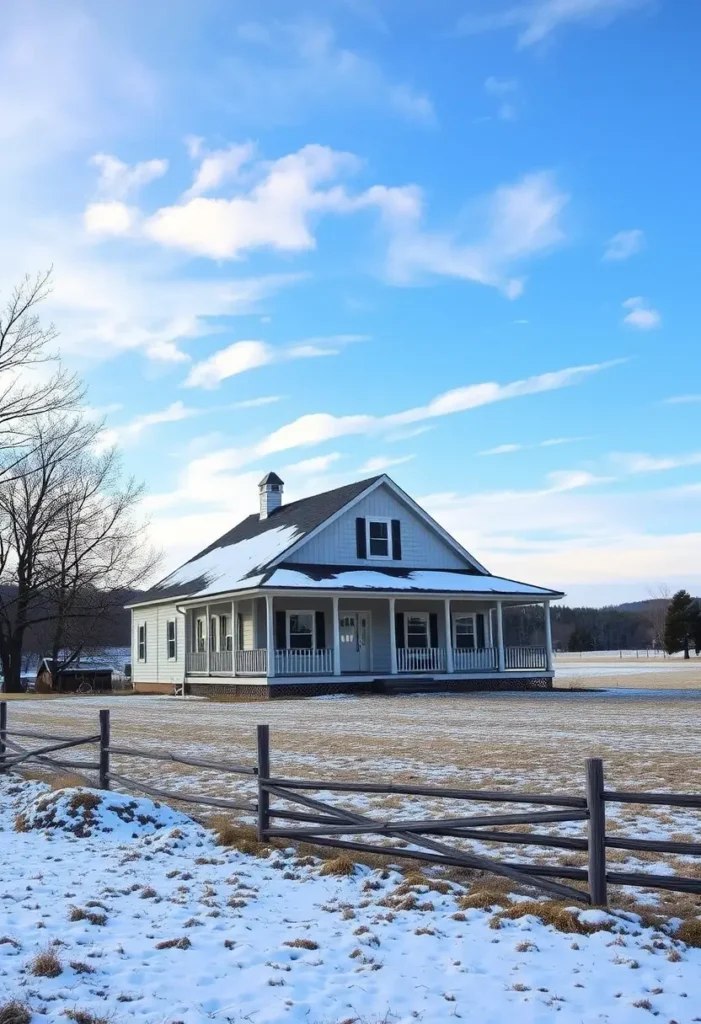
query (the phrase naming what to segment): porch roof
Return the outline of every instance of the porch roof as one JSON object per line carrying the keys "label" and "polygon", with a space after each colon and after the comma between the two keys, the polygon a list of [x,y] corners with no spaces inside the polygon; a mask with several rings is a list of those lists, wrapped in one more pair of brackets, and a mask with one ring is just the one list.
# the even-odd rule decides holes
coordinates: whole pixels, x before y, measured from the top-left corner
{"label": "porch roof", "polygon": [[490,594],[550,598],[558,598],[565,595],[561,592],[491,575],[480,575],[458,570],[431,570],[390,567],[381,567],[365,569],[323,565],[299,565],[277,567],[270,573],[262,584],[264,590],[279,589],[365,591],[377,590],[402,592],[451,593],[483,595]]}

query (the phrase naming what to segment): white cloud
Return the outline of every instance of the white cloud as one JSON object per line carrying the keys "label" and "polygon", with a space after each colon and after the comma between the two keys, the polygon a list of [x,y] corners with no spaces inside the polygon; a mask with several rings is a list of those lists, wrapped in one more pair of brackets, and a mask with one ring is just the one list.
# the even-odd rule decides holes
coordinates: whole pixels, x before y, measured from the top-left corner
{"label": "white cloud", "polygon": [[366,203],[373,202],[381,208],[390,233],[388,264],[390,277],[397,283],[409,283],[420,275],[438,275],[460,278],[500,288],[510,298],[516,298],[523,292],[523,279],[511,277],[512,267],[525,259],[545,252],[564,241],[565,235],[560,218],[569,197],[557,187],[553,175],[546,171],[525,176],[514,184],[501,186],[479,203],[474,215],[485,225],[468,241],[451,233],[439,233],[422,228],[420,193],[395,190],[369,190],[365,197]]}
{"label": "white cloud", "polygon": [[307,414],[275,431],[262,441],[257,450],[263,455],[295,447],[317,444],[324,440],[356,434],[367,434],[412,424],[522,396],[546,392],[577,384],[593,374],[623,362],[616,360],[604,363],[573,367],[503,384],[491,382],[461,387],[437,396],[426,405],[383,416],[359,415],[336,416],[326,413]]}
{"label": "white cloud", "polygon": [[486,456],[508,454],[520,451],[552,447],[587,440],[589,437],[580,436],[576,437],[559,437],[547,439],[533,444],[515,443],[511,443],[503,444],[477,453],[481,456]]}
{"label": "white cloud", "polygon": [[244,400],[234,403],[234,408],[253,408],[265,406],[279,402],[282,396],[271,395],[273,396],[265,396]]}
{"label": "white cloud", "polygon": [[690,404],[701,403],[701,394],[683,394],[681,395],[668,397],[662,401],[662,404]]}
{"label": "white cloud", "polygon": [[177,422],[199,415],[200,411],[186,407],[182,402],[178,401],[161,410],[136,416],[130,421],[122,425],[104,430],[100,436],[98,446],[102,451],[116,444],[125,445],[135,443],[148,428],[161,424]]}
{"label": "white cloud", "polygon": [[86,230],[90,235],[125,236],[130,234],[135,230],[140,218],[140,211],[136,208],[117,200],[109,200],[89,204],[86,208],[83,215],[83,222]]}
{"label": "white cloud", "polygon": [[500,79],[494,76],[489,76],[484,83],[484,89],[487,94],[500,100],[497,110],[499,118],[503,120],[513,120],[517,114],[517,104],[516,99],[519,87],[515,79]]}
{"label": "white cloud", "polygon": [[359,468],[359,472],[364,473],[383,473],[389,468],[407,463],[415,458],[414,453],[400,457],[376,456],[369,459]]}
{"label": "white cloud", "polygon": [[661,316],[659,312],[653,308],[645,298],[640,296],[627,299],[623,303],[623,308],[628,311],[623,318],[623,323],[640,330],[649,330],[657,328],[661,325]]}
{"label": "white cloud", "polygon": [[333,452],[326,455],[314,457],[284,466],[283,473],[310,474],[324,473],[335,463],[342,458],[341,453]]}
{"label": "white cloud", "polygon": [[[205,194],[219,188],[225,181],[237,179],[243,167],[253,159],[255,154],[255,144],[251,142],[246,142],[242,144],[233,144],[223,149],[202,154],[201,146],[190,146],[190,151],[193,158],[202,158],[191,187],[185,195],[192,197]],[[200,142],[200,140],[190,140],[191,144],[195,141]]]}
{"label": "white cloud", "polygon": [[631,229],[633,230],[621,231],[611,237],[607,243],[603,258],[606,261],[625,261],[633,255],[641,251],[645,245],[645,237],[643,231],[639,229]]}
{"label": "white cloud", "polygon": [[482,15],[467,15],[460,20],[459,29],[466,34],[475,34],[497,30],[518,29],[518,47],[525,48],[540,43],[561,27],[581,23],[589,23],[595,26],[605,26],[622,14],[648,6],[651,0],[524,0],[524,2]]}
{"label": "white cloud", "polygon": [[701,465],[701,452],[694,452],[675,455],[660,456],[643,453],[619,453],[613,453],[611,457],[615,464],[627,472],[633,474],[663,471],[692,466]]}
{"label": "white cloud", "polygon": [[99,169],[98,191],[111,199],[123,200],[132,195],[151,182],[165,175],[168,169],[168,161],[164,159],[153,159],[135,164],[130,166],[115,156],[103,153],[98,153],[90,158],[90,163]]}
{"label": "white cloud", "polygon": [[351,341],[364,340],[366,336],[354,335],[341,335],[321,338],[314,338],[286,347],[275,347],[261,340],[242,340],[234,343],[193,366],[184,383],[185,387],[215,388],[225,379],[265,365],[297,359],[333,356],[338,355],[343,345]]}

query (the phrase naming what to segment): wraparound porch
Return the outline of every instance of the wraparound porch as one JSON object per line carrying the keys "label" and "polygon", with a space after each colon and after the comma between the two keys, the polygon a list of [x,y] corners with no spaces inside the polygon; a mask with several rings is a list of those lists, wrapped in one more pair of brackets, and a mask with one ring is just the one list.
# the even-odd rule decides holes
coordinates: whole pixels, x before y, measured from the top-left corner
{"label": "wraparound porch", "polygon": [[267,594],[236,601],[224,602],[187,609],[186,678],[260,678],[275,679],[393,677],[441,677],[500,676],[512,673],[552,673],[549,601],[539,602],[544,608],[544,645],[534,646],[504,644],[503,606],[517,603],[419,595],[381,598],[360,594],[311,597],[310,595]]}

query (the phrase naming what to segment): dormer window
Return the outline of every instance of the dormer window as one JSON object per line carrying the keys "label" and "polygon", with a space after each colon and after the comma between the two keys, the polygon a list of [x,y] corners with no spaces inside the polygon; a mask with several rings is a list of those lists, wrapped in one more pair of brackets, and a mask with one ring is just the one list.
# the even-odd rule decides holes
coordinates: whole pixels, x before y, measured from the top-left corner
{"label": "dormer window", "polygon": [[390,545],[390,519],[367,518],[366,522],[367,536],[367,549],[369,558],[386,559],[391,558]]}

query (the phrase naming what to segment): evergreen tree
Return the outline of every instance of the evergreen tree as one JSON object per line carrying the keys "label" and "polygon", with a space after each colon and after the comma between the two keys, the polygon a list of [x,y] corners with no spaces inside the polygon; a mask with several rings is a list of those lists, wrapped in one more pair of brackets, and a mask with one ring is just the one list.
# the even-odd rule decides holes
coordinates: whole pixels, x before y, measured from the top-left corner
{"label": "evergreen tree", "polygon": [[697,654],[701,648],[701,613],[698,602],[693,599],[687,591],[683,589],[674,594],[667,611],[664,630],[664,646],[667,653],[672,654],[680,651],[684,651],[684,658],[688,660],[690,647],[694,647]]}

